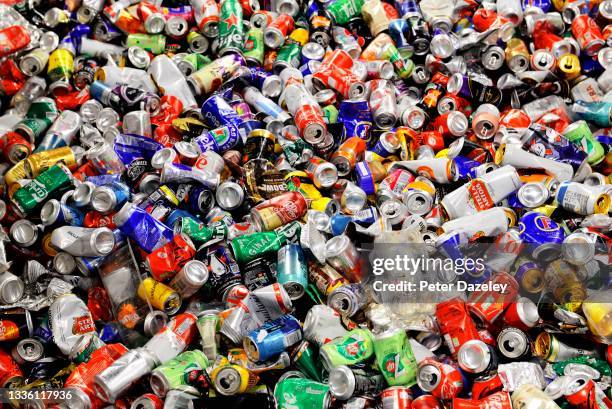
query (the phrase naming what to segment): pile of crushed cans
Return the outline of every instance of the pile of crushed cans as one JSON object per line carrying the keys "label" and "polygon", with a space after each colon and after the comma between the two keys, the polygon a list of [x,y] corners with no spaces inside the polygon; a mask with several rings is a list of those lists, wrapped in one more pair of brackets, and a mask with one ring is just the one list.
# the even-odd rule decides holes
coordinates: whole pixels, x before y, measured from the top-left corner
{"label": "pile of crushed cans", "polygon": [[[0,285],[0,408],[91,408],[468,409],[612,409],[612,304],[611,247],[612,153],[612,0],[41,0],[0,0]],[[425,245],[428,256],[463,260],[473,248],[490,245],[495,263],[469,270],[465,278],[476,290],[425,303],[412,303],[410,292],[383,293],[373,285],[368,247]],[[458,280],[457,275],[433,271],[444,284]]]}

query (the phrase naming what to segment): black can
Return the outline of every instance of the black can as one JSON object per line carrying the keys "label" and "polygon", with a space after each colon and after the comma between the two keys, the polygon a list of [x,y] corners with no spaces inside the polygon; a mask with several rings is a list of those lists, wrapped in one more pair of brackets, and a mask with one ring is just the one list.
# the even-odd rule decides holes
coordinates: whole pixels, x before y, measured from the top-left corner
{"label": "black can", "polygon": [[258,258],[245,265],[242,269],[243,282],[250,292],[251,291],[270,285],[276,282],[275,273],[271,262],[265,258]]}

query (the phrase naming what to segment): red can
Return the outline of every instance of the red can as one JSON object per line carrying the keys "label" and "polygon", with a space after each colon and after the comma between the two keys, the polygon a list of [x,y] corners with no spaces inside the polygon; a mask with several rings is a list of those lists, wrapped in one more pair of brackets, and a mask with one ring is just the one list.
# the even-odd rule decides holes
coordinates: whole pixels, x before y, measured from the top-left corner
{"label": "red can", "polygon": [[[468,298],[468,306],[469,310],[486,324],[489,325],[495,321],[504,311],[507,308],[517,299],[519,286],[515,278],[506,272],[501,272],[496,274],[487,281],[484,285],[489,285],[491,291],[481,291],[471,293]],[[505,285],[505,291],[495,289],[496,284],[498,287]]]}
{"label": "red can", "polygon": [[23,374],[19,366],[13,359],[10,354],[6,352],[2,349],[0,349],[0,388],[8,388],[20,384],[23,380]]}
{"label": "red can", "polygon": [[537,306],[532,300],[526,297],[519,297],[516,302],[511,303],[505,312],[503,317],[503,321],[506,325],[518,328],[524,331],[527,331],[532,328],[540,322],[540,319]]}
{"label": "red can", "polygon": [[163,133],[168,133],[167,128],[173,129],[175,134],[172,143],[168,145],[161,141],[157,141],[167,146],[171,146],[178,141],[182,140],[178,132],[171,127],[171,122],[181,114],[183,110],[183,104],[180,99],[172,95],[164,95],[160,100],[160,109],[159,113],[151,118],[151,124],[159,126],[154,134],[157,135],[159,128],[163,127]]}
{"label": "red can", "polygon": [[313,81],[315,81],[324,88],[330,88],[335,90],[345,98],[354,99],[361,97],[365,94],[366,88],[364,83],[348,69],[337,67],[331,67],[333,68],[321,69],[313,74]]}
{"label": "red can", "polygon": [[92,352],[91,356],[89,361],[78,365],[72,372],[64,384],[64,388],[70,388],[74,399],[79,401],[81,407],[89,407],[92,409],[98,409],[107,405],[95,395],[93,387],[94,377],[112,364],[116,360],[129,350],[121,343],[105,345]]}
{"label": "red can", "polygon": [[0,63],[0,94],[11,96],[18,92],[24,85],[26,78],[24,74],[20,70],[16,62],[12,59],[6,59],[4,62]]}
{"label": "red can", "polygon": [[490,395],[483,399],[478,400],[461,398],[453,398],[452,403],[452,408],[455,409],[512,409],[511,399],[509,393],[501,391]]}
{"label": "red can", "polygon": [[472,389],[472,399],[479,400],[496,392],[503,391],[504,386],[502,382],[501,378],[498,373],[494,373],[496,374],[487,375],[476,378],[473,382]]}
{"label": "red can", "polygon": [[3,139],[4,144],[2,145],[2,149],[4,157],[10,162],[14,164],[24,159],[30,155],[32,151],[32,144],[17,132],[10,131],[6,133]]}
{"label": "red can", "polygon": [[565,392],[565,396],[568,402],[574,407],[581,409],[598,409],[603,407],[612,408],[612,401],[606,397],[603,392],[598,393],[596,383],[592,380],[585,376],[578,376],[567,388]]}
{"label": "red can", "polygon": [[178,234],[174,236],[173,240],[167,243],[147,256],[145,263],[153,278],[157,281],[162,281],[170,279],[180,271],[184,264],[195,256],[195,246],[189,237],[183,234]]}
{"label": "red can", "polygon": [[351,56],[347,52],[343,50],[338,48],[330,53],[324,58],[320,67],[321,70],[332,68],[341,68],[346,70],[350,70],[353,66],[354,62]]}
{"label": "red can", "polygon": [[324,132],[326,128],[326,124],[320,111],[317,106],[308,104],[303,105],[295,112],[294,119],[296,126],[300,132],[301,136],[308,140],[309,139],[313,139],[308,136],[310,134],[316,134],[314,138],[318,138],[318,132]]}
{"label": "red can", "polygon": [[461,112],[456,110],[441,114],[432,122],[431,127],[434,130],[440,133],[443,137],[448,138],[446,137],[454,138],[462,136],[467,132],[469,123],[467,117]]}
{"label": "red can", "polygon": [[[290,15],[286,14],[280,14],[265,28],[265,32],[269,32],[273,31],[278,35],[282,36],[282,39],[280,40],[281,44],[287,36],[294,28],[294,20]],[[280,46],[280,44],[277,45]]]}
{"label": "red can", "polygon": [[107,227],[111,229],[117,228],[113,221],[113,216],[116,212],[106,215],[104,215],[99,212],[93,210],[86,213],[84,219],[83,226],[85,227],[92,228]]}
{"label": "red can", "polygon": [[438,361],[437,359],[428,357],[418,364],[417,381],[419,387],[424,391],[442,400],[451,400],[463,391],[463,381],[461,372],[455,366]]}
{"label": "red can", "polygon": [[172,148],[176,142],[182,141],[182,138],[178,131],[173,128],[170,124],[162,124],[156,128],[153,134],[155,141],[163,145],[168,148]]}
{"label": "red can", "polygon": [[440,327],[441,332],[452,354],[456,358],[459,348],[467,341],[475,339],[480,339],[474,322],[468,313],[467,307],[464,301],[458,298],[454,298],[438,304],[436,307],[436,318]]}
{"label": "red can", "polygon": [[382,405],[382,409],[411,409],[413,400],[411,392],[409,388],[404,386],[394,386],[384,389],[380,394]]}
{"label": "red can", "polygon": [[130,406],[136,408],[159,409],[162,409],[164,406],[164,400],[156,395],[152,393],[147,393],[135,399]]}
{"label": "red can", "polygon": [[444,407],[438,399],[432,395],[426,394],[418,397],[412,401],[412,409],[444,409]]}
{"label": "red can", "polygon": [[77,179],[81,181],[85,181],[85,179],[89,176],[95,176],[99,174],[97,170],[91,161],[87,161],[73,172],[73,176]]}
{"label": "red can", "polygon": [[524,110],[518,109],[510,109],[501,114],[499,123],[499,127],[513,128],[520,129],[524,129],[528,128],[531,123],[531,120],[529,116]]}
{"label": "red can", "polygon": [[259,231],[270,231],[275,229],[292,221],[302,218],[308,209],[308,205],[303,195],[298,192],[286,192],[263,202],[252,208],[251,213],[253,224],[257,227]]}
{"label": "red can", "polygon": [[432,131],[425,131],[421,132],[422,144],[429,146],[436,152],[440,151],[440,150],[444,149],[445,145],[444,138],[442,134],[437,129]]}
{"label": "red can", "polygon": [[482,7],[477,10],[476,11],[473,16],[473,24],[475,29],[480,32],[483,32],[489,29],[496,21],[498,17],[497,13],[493,10]]}
{"label": "red can", "polygon": [[604,46],[605,40],[599,27],[594,20],[587,14],[583,14],[576,16],[571,25],[571,30],[574,37],[578,42],[581,49],[587,53],[590,56],[597,54],[600,49]]}
{"label": "red can", "polygon": [[14,25],[0,30],[0,44],[2,45],[0,48],[0,59],[12,54],[28,46],[31,40],[27,29],[18,25]]}

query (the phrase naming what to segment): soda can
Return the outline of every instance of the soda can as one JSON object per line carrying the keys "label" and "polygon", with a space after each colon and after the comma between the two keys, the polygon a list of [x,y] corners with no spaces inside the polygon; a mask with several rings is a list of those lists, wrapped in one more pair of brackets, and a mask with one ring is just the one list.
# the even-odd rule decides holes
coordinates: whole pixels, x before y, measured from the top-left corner
{"label": "soda can", "polygon": [[0,301],[4,304],[12,304],[18,301],[23,295],[25,287],[23,280],[17,276],[8,271],[4,271],[3,273],[0,273]]}
{"label": "soda can", "polygon": [[384,389],[381,393],[382,409],[408,409],[412,407],[413,397],[410,388],[403,386],[392,386]]}
{"label": "soda can", "polygon": [[183,266],[170,282],[169,285],[178,292],[182,299],[186,299],[197,292],[208,280],[209,272],[206,265],[202,262],[198,260],[191,260],[186,262]]}
{"label": "soda can", "polygon": [[321,359],[325,367],[329,370],[340,365],[345,365],[350,366],[365,361],[374,354],[373,339],[371,332],[367,329],[354,329],[342,337],[339,337],[321,346],[319,351]]}
{"label": "soda can", "polygon": [[501,331],[497,337],[497,347],[500,354],[504,357],[511,360],[522,360],[530,355],[531,351],[531,343],[527,335],[520,329],[512,327],[506,327]]}
{"label": "soda can", "polygon": [[224,396],[230,396],[244,393],[244,392],[257,383],[259,378],[240,365],[228,364],[226,365],[220,365],[213,369],[210,375],[212,379],[215,390],[220,394]]}
{"label": "soda can", "polygon": [[171,315],[175,314],[181,307],[181,299],[179,294],[172,288],[160,282],[154,280],[153,278],[147,277],[139,284],[137,292],[139,297],[144,301],[150,303],[153,307]]}
{"label": "soda can", "polygon": [[359,254],[356,249],[354,243],[345,234],[336,236],[327,241],[326,246],[326,259],[329,264],[344,275],[349,281],[357,283],[361,281],[362,275],[361,266],[362,268],[362,261]]}
{"label": "soda can", "polygon": [[44,357],[45,353],[44,345],[39,339],[35,338],[24,338],[19,341],[13,348],[11,352],[12,357],[19,365],[29,364],[33,363]]}
{"label": "soda can", "polygon": [[462,391],[464,386],[461,374],[458,369],[451,365],[446,363],[440,362],[433,358],[426,358],[418,364],[417,382],[419,387],[424,391],[442,400],[449,400],[454,398]]}
{"label": "soda can", "polygon": [[571,28],[573,36],[579,43],[581,49],[591,56],[596,55],[603,46],[606,43],[597,23],[589,16],[585,14],[582,14],[573,19],[571,23]]}
{"label": "soda can", "polygon": [[164,405],[164,400],[152,393],[146,393],[136,398],[131,404],[130,409],[163,409]]}
{"label": "soda can", "polygon": [[209,362],[205,354],[198,350],[192,350],[181,353],[175,358],[154,369],[151,374],[150,381],[151,388],[156,395],[162,397],[166,396],[169,391],[173,389],[179,389],[189,391],[194,390],[193,386],[189,385],[189,373],[193,371],[204,370],[209,366]]}
{"label": "soda can", "polygon": [[298,320],[290,315],[286,315],[274,320],[268,322],[259,328],[253,331],[246,336],[243,341],[245,350],[249,359],[255,362],[261,362],[266,361],[278,355],[286,349],[302,340],[302,329]]}
{"label": "soda can", "polygon": [[367,376],[358,374],[353,371],[347,366],[341,365],[331,369],[328,382],[331,394],[337,399],[343,401],[349,400],[352,396],[356,396],[364,394],[378,394],[383,388],[384,382],[384,378],[380,375]]}
{"label": "soda can", "polygon": [[469,373],[483,373],[495,369],[497,366],[497,356],[494,349],[489,345],[480,340],[470,340],[461,346],[458,353],[457,360],[459,367],[463,370]]}
{"label": "soda can", "polygon": [[202,315],[197,320],[196,324],[201,337],[202,349],[204,353],[210,362],[214,362],[218,354],[217,335],[216,337],[217,330],[216,329],[219,321],[219,317],[217,311],[204,311]]}
{"label": "soda can", "polygon": [[277,281],[284,286],[292,300],[296,300],[302,297],[308,284],[307,275],[307,268],[306,259],[303,250],[299,244],[289,244],[278,249],[277,258]]}

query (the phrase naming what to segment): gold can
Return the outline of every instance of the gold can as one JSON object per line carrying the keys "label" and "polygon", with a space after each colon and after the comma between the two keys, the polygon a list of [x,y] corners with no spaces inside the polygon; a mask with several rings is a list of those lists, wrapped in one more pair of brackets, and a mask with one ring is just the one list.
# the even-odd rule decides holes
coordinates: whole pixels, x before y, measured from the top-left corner
{"label": "gold can", "polygon": [[181,303],[180,295],[175,290],[168,286],[149,277],[141,281],[137,291],[138,296],[144,301],[150,303],[153,307],[170,315],[175,313],[180,309]]}
{"label": "gold can", "polygon": [[350,282],[344,277],[328,264],[324,264],[322,265],[312,261],[308,262],[308,273],[309,281],[314,283],[321,294],[328,296],[337,288]]}
{"label": "gold can", "polygon": [[560,57],[558,61],[558,66],[559,72],[561,76],[568,80],[572,80],[578,77],[581,73],[581,66],[579,58],[574,54],[569,53]]}
{"label": "gold can", "polygon": [[27,178],[25,167],[25,159],[20,161],[14,165],[4,174],[4,178],[6,185],[10,187],[18,181],[18,180]]}
{"label": "gold can", "polygon": [[62,147],[60,148],[52,149],[47,151],[39,152],[32,155],[25,159],[24,166],[25,173],[31,178],[35,178],[55,164],[62,163],[72,170],[76,169],[77,163],[73,150],[69,147]]}
{"label": "gold can", "polygon": [[521,72],[525,71],[529,69],[530,61],[530,55],[527,46],[523,40],[519,38],[511,38],[507,43],[505,50],[505,61],[508,67],[514,72]]}
{"label": "gold can", "polygon": [[51,233],[48,233],[43,236],[41,246],[44,253],[50,257],[53,257],[59,252],[52,247],[51,241]]}

